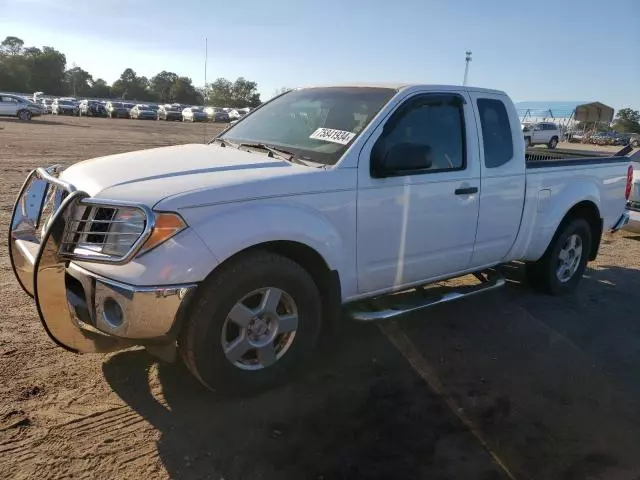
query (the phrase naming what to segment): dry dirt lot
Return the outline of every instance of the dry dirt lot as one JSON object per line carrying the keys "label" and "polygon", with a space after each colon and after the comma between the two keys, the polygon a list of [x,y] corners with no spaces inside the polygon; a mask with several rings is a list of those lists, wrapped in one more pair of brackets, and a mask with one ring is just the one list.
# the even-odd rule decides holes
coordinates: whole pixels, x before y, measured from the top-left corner
{"label": "dry dirt lot", "polygon": [[[347,479],[358,478],[429,479],[639,479],[640,471],[640,236],[622,234],[605,239],[598,262],[592,263],[577,293],[562,299],[535,294],[522,283],[521,267],[509,266],[507,288],[382,325],[359,325],[345,322],[339,332],[326,337],[311,365],[287,386],[253,398],[221,399],[201,388],[180,364],[165,364],[137,349],[106,355],[77,356],[54,346],[41,328],[35,308],[13,279],[4,239],[0,247],[0,478],[74,478]],[[0,236],[5,239],[14,198],[27,172],[37,166],[72,162],[96,156],[175,143],[202,142],[204,125],[86,118],[45,118],[28,123],[0,119]]]}

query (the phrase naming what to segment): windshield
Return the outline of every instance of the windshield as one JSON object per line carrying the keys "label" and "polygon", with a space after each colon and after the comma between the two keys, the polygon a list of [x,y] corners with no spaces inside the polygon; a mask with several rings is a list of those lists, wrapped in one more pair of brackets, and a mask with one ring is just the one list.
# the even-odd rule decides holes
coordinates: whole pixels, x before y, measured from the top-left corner
{"label": "windshield", "polygon": [[64,100],[58,100],[58,104],[61,105],[74,105],[73,102]]}
{"label": "windshield", "polygon": [[300,157],[327,164],[335,164],[347,147],[366,126],[382,107],[397,92],[389,88],[349,87],[328,87],[326,88],[312,88],[292,91],[274,99],[248,116],[225,132],[220,138],[236,143],[262,143],[288,150]]}

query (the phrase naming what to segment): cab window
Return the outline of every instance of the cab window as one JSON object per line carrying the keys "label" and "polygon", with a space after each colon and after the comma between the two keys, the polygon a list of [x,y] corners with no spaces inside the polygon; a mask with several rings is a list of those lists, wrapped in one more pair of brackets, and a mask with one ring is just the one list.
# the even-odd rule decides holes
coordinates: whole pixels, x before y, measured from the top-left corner
{"label": "cab window", "polygon": [[510,161],[513,157],[513,146],[512,133],[507,112],[503,102],[499,100],[491,99],[478,99],[477,103],[480,119],[483,140],[484,154],[484,160],[486,168],[495,168],[503,165]]}

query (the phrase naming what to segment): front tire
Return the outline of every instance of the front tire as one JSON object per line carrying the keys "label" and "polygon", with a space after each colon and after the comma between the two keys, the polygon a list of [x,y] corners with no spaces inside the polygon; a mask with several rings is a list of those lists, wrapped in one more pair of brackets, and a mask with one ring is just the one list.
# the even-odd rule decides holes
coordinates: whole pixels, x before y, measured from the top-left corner
{"label": "front tire", "polygon": [[560,295],[572,292],[577,286],[585,271],[592,244],[592,234],[590,224],[583,218],[576,218],[562,224],[556,233],[545,253],[538,261],[527,264],[527,278],[534,289],[553,295]]}
{"label": "front tire", "polygon": [[30,111],[28,110],[20,110],[17,115],[20,121],[29,121],[32,119],[32,115]]}
{"label": "front tire", "polygon": [[297,263],[285,257],[265,251],[253,251],[232,260],[202,284],[192,302],[189,317],[179,336],[178,347],[186,367],[210,390],[226,393],[252,393],[270,388],[287,379],[295,368],[299,367],[314,349],[321,328],[322,308],[321,296],[311,275]]}
{"label": "front tire", "polygon": [[526,148],[528,148],[532,147],[532,142],[530,137],[526,137],[525,140],[525,144]]}

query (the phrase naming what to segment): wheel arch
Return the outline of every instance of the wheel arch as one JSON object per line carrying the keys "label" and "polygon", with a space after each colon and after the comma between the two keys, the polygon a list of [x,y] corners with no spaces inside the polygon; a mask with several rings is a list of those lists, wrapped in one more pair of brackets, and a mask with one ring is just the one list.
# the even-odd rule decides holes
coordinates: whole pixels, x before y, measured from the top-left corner
{"label": "wheel arch", "polygon": [[318,287],[326,309],[323,313],[325,322],[331,325],[339,319],[342,300],[342,290],[339,272],[332,269],[323,256],[315,249],[310,246],[298,241],[286,240],[273,240],[259,243],[249,246],[236,252],[221,263],[209,275],[214,275],[219,268],[240,257],[256,251],[266,251],[280,255],[294,261],[309,273]]}
{"label": "wheel arch", "polygon": [[600,245],[603,229],[603,224],[599,209],[593,201],[589,200],[583,200],[572,206],[565,214],[558,226],[552,238],[547,247],[547,249],[551,247],[565,225],[575,219],[581,218],[587,221],[590,227],[591,231],[592,240],[588,259],[592,261],[596,259]]}

